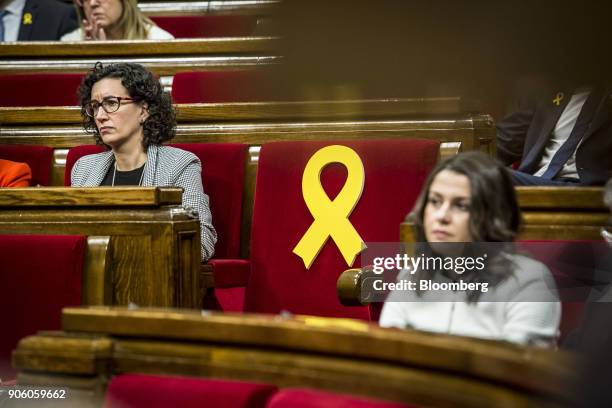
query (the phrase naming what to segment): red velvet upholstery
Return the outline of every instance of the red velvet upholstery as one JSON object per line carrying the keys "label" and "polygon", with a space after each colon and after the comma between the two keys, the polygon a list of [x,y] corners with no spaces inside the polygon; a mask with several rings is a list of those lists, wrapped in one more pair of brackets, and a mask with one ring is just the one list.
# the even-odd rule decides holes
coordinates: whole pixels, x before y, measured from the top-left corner
{"label": "red velvet upholstery", "polygon": [[409,408],[409,405],[366,398],[307,389],[284,389],[273,395],[266,408],[326,408],[330,407],[337,408]]}
{"label": "red velvet upholstery", "polygon": [[267,99],[265,95],[265,83],[266,79],[263,72],[254,70],[237,70],[233,71],[221,71],[187,72],[177,73],[174,77],[172,85],[172,98],[175,103],[211,103],[234,102],[245,102],[263,100]]}
{"label": "red velvet upholstery", "polygon": [[270,397],[278,388],[273,385],[236,381],[178,377],[127,374],[114,377],[107,390],[104,402],[104,408],[164,408],[168,407],[185,408],[195,407],[220,408],[263,408]]}
{"label": "red velvet upholstery", "polygon": [[27,106],[73,106],[78,105],[77,90],[84,76],[83,74],[71,73],[40,73],[36,74],[20,74],[0,75],[0,106],[6,107]]}
{"label": "red velvet upholstery", "polygon": [[64,182],[64,186],[71,186],[71,172],[74,165],[78,159],[84,156],[92,154],[100,153],[106,150],[103,146],[95,145],[82,145],[80,146],[72,147],[69,151],[67,155],[65,167]]}
{"label": "red velvet upholstery", "polygon": [[247,149],[247,145],[227,143],[195,143],[191,144],[174,144],[170,145],[194,153],[202,161],[202,177],[205,191],[209,196],[213,223],[218,235],[218,239],[215,249],[215,258],[238,258],[240,254],[240,234],[245,163]]}
{"label": "red velvet upholstery", "polygon": [[60,321],[61,309],[66,306],[77,306],[81,304],[81,294],[83,265],[86,247],[86,238],[81,236],[28,235],[0,235],[0,308],[3,312],[2,327],[0,337],[0,378],[5,379],[14,377],[15,371],[10,368],[10,354],[22,337],[33,334],[39,330],[60,330]]}
{"label": "red velvet upholstery", "polygon": [[591,281],[594,269],[598,266],[598,262],[606,255],[609,250],[606,243],[602,241],[523,241],[518,243],[518,249],[545,264],[553,275],[562,301],[562,317],[560,327],[561,339],[565,338],[579,323],[583,313],[585,302],[591,291]]}
{"label": "red velvet upholstery", "polygon": [[[397,242],[399,238],[399,225],[413,205],[427,175],[438,159],[439,142],[420,140],[378,140],[372,141],[324,142],[319,141],[270,143],[263,146],[259,160],[251,238],[251,277],[246,294],[245,310],[251,312],[277,313],[284,309],[294,313],[338,317],[370,318],[367,308],[345,307],[339,303],[336,293],[337,276],[348,267],[335,243],[329,238],[312,264],[310,270],[306,270],[302,260],[292,251],[313,221],[302,195],[302,176],[306,163],[315,152],[326,145],[339,144],[348,146],[357,152],[363,163],[365,171],[365,184],[362,195],[350,217],[351,222],[365,242]],[[330,197],[335,197],[343,185],[347,172],[343,165],[331,164],[321,172],[322,184]],[[357,257],[354,267],[360,265]]]}
{"label": "red velvet upholstery", "polygon": [[169,32],[176,38],[197,38],[220,37],[232,37],[249,36],[253,35],[257,22],[256,16],[209,15],[191,16],[154,16],[150,18],[161,28]]}
{"label": "red velvet upholstery", "polygon": [[53,148],[45,146],[19,145],[0,145],[0,159],[4,159],[19,162],[23,162],[27,163],[32,171],[32,175],[31,186],[39,185],[44,186],[49,186],[51,181],[51,177],[53,158]]}

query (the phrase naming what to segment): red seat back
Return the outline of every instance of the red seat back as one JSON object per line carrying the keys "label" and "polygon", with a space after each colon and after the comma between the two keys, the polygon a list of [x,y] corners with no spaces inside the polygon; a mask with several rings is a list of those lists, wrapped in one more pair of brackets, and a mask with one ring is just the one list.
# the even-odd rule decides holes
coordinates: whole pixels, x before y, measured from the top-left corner
{"label": "red seat back", "polygon": [[15,373],[10,364],[10,355],[20,339],[41,330],[60,330],[61,308],[68,306],[77,306],[81,304],[81,294],[83,267],[86,247],[86,238],[81,236],[27,235],[0,235],[0,308],[3,312],[2,325],[2,333],[0,337],[0,379],[14,378]]}
{"label": "red seat back", "polygon": [[191,16],[154,16],[150,18],[161,28],[169,32],[176,38],[197,38],[220,37],[235,37],[252,36],[257,24],[257,16],[219,15],[207,15],[201,16],[193,15]]}
{"label": "red seat back", "polygon": [[31,186],[39,185],[44,186],[49,186],[51,182],[51,177],[53,158],[53,148],[45,146],[5,145],[0,145],[0,159],[8,160],[27,163],[32,171],[32,175]]}
{"label": "red seat back", "polygon": [[172,98],[175,103],[212,103],[235,102],[246,102],[262,100],[266,99],[265,87],[266,79],[263,72],[254,70],[236,70],[233,71],[180,72],[174,76],[172,87]]}
{"label": "red seat back", "polygon": [[104,403],[104,408],[157,408],[175,407],[188,408],[192,407],[229,408],[263,408],[270,397],[278,388],[273,385],[237,381],[146,375],[126,374],[114,377],[106,391]]}
{"label": "red seat back", "polygon": [[42,73],[40,74],[18,74],[0,75],[0,106],[6,107],[27,106],[73,106],[78,105],[77,90],[85,74],[69,73],[62,74],[58,73]]}
{"label": "red seat back", "polygon": [[409,408],[409,405],[366,398],[308,389],[283,389],[274,395],[267,406],[267,408],[325,408],[329,407],[340,408]]}
{"label": "red seat back", "polygon": [[[209,197],[213,223],[218,235],[218,239],[215,249],[215,258],[238,258],[240,254],[240,234],[242,214],[242,204],[245,162],[247,146],[242,144],[220,143],[195,143],[193,144],[173,144],[169,145],[194,153],[200,160],[202,164],[202,178],[205,192]],[[73,147],[69,152],[66,160],[65,179],[65,185],[70,185],[70,174],[75,162],[82,156],[101,152],[105,150],[102,146],[89,145]]]}
{"label": "red seat back", "polygon": [[204,191],[209,197],[213,224],[217,232],[218,238],[215,247],[215,258],[240,258],[240,240],[245,163],[247,150],[247,145],[227,143],[194,143],[192,144],[172,144],[172,146],[194,153],[200,160],[202,164],[202,176]]}
{"label": "red seat back", "polygon": [[[349,219],[365,242],[397,242],[399,238],[399,224],[412,208],[426,177],[437,161],[439,142],[420,140],[377,140],[373,141],[324,142],[320,141],[270,143],[263,146],[259,159],[251,239],[251,275],[246,294],[245,310],[252,312],[277,313],[284,309],[293,313],[347,317],[370,318],[367,308],[344,307],[339,303],[336,293],[336,281],[340,273],[348,267],[334,241],[328,239],[309,269],[305,268],[303,261],[292,251],[314,220],[306,205],[302,193],[302,175],[306,164],[314,153],[324,146],[339,144],[350,147],[360,156],[365,170],[365,183],[362,195]],[[322,184],[329,197],[335,197],[342,187],[347,173],[345,167],[339,164],[331,164],[321,173]]]}
{"label": "red seat back", "polygon": [[565,338],[576,327],[582,318],[586,300],[592,293],[592,281],[594,272],[609,250],[606,243],[602,241],[522,241],[517,244],[518,250],[544,263],[553,275],[562,304],[562,315],[560,327],[561,339]]}

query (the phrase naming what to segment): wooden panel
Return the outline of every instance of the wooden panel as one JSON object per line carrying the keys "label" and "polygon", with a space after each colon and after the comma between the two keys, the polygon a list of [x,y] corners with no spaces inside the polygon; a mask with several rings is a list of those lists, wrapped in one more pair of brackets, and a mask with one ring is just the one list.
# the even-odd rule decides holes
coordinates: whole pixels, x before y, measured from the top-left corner
{"label": "wooden panel", "polygon": [[[465,115],[477,112],[478,104],[474,101],[456,97],[445,98],[360,100],[303,102],[245,102],[194,104],[177,104],[177,119],[178,123],[256,120],[266,121],[284,119],[292,119],[296,125],[300,123],[299,119],[325,119],[352,118],[354,123],[360,122],[367,118],[400,118],[414,117],[411,123],[419,123],[424,127],[452,128],[477,127],[490,128],[494,123],[489,115]],[[26,124],[30,125],[63,123],[82,124],[79,107],[0,107],[0,124]],[[444,115],[448,117],[439,117],[423,118],[430,115]]]}
{"label": "wooden panel", "polygon": [[115,208],[127,206],[140,207],[171,205],[176,205],[182,203],[182,188],[174,187],[103,187],[87,188],[41,187],[31,188],[17,188],[0,190],[0,207],[10,207],[14,206],[27,207],[67,207],[76,208],[96,206],[101,207]]}
{"label": "wooden panel", "polygon": [[[428,406],[451,407],[523,406],[560,405],[568,402],[571,389],[563,385],[572,379],[573,357],[565,353],[510,345],[505,343],[417,332],[385,329],[359,321],[302,316],[289,317],[218,314],[207,314],[162,310],[129,310],[113,308],[77,309],[64,309],[63,333],[52,336],[43,333],[23,340],[13,355],[14,364],[29,374],[38,372],[37,381],[58,381],[58,374],[104,378],[114,374],[135,372],[157,374],[172,374],[263,381],[282,386],[317,388]],[[19,382],[25,384],[29,377],[20,374]]]}
{"label": "wooden panel", "polygon": [[546,186],[536,187],[518,186],[516,189],[521,208],[524,209],[532,209],[555,208],[560,210],[565,209],[570,210],[574,209],[579,210],[587,210],[591,209],[603,212],[607,210],[603,202],[603,189],[600,187],[551,187]]}
{"label": "wooden panel", "polygon": [[131,57],[140,56],[144,57],[190,55],[194,56],[210,54],[237,54],[269,52],[274,50],[277,40],[272,37],[238,37],[234,38],[178,39],[167,41],[133,40],[111,41],[65,42],[47,41],[36,41],[17,43],[6,43],[0,44],[0,55],[3,59],[14,58],[27,58],[38,59],[42,57],[94,57],[94,61],[104,60],[104,57],[111,57],[124,56]]}

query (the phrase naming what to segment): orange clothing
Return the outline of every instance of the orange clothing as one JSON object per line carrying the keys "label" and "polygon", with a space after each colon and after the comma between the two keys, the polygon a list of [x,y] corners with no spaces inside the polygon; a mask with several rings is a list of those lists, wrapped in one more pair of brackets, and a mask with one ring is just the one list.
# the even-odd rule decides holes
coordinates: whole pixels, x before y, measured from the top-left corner
{"label": "orange clothing", "polygon": [[28,187],[32,178],[32,173],[29,164],[0,159],[0,187]]}

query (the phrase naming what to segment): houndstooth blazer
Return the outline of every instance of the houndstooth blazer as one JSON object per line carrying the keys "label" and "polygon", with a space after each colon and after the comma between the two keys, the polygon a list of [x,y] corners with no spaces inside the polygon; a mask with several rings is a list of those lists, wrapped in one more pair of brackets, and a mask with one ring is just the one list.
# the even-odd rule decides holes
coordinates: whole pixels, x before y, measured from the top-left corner
{"label": "houndstooth blazer", "polygon": [[[204,192],[201,177],[201,164],[199,158],[192,153],[176,148],[167,146],[149,145],[147,152],[147,160],[145,166],[142,186],[178,186],[184,189],[182,199],[183,207],[189,210],[197,211],[200,220],[201,236],[201,250],[202,260],[208,260],[214,254],[214,248],[217,238],[216,232],[212,224],[212,219],[209,207],[209,198]],[[71,173],[71,186],[76,187],[92,187],[100,185],[114,161],[114,157],[111,151],[81,157],[75,164]]]}

